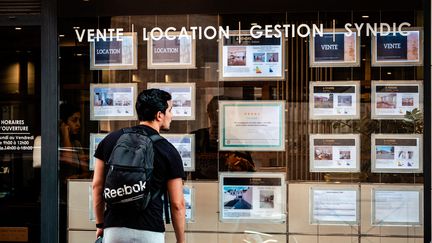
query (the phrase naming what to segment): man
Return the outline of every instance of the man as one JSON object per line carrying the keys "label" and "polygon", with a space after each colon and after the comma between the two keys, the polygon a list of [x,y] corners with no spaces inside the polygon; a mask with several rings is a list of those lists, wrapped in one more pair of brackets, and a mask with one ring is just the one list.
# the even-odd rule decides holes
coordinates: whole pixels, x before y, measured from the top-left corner
{"label": "man", "polygon": [[[96,237],[104,235],[104,243],[138,242],[145,243],[163,243],[165,229],[162,214],[163,208],[163,204],[161,196],[157,197],[150,202],[145,210],[139,211],[135,208],[118,210],[118,209],[107,206],[106,210],[103,195],[106,164],[119,137],[124,134],[122,129],[109,134],[100,142],[94,156],[96,157],[94,171],[93,186],[93,205],[96,219],[97,227]],[[153,192],[160,191],[162,192],[167,191],[170,199],[172,221],[175,232],[177,243],[185,243],[185,238],[184,230],[185,228],[185,205],[183,193],[183,184],[182,179],[184,176],[183,165],[179,154],[173,145],[166,140],[162,139],[154,143],[154,167],[150,189]],[[143,129],[149,136],[157,134],[162,130],[168,130],[172,119],[172,104],[171,95],[164,91],[157,89],[145,90],[139,94],[137,99],[136,108],[140,122],[139,127]]]}

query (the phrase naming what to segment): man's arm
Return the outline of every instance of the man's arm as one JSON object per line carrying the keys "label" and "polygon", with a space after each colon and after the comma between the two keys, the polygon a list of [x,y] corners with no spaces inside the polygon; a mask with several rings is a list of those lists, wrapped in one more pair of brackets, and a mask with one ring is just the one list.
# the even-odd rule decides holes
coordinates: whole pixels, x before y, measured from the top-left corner
{"label": "man's arm", "polygon": [[181,178],[175,178],[177,179],[172,179],[167,182],[167,187],[169,195],[171,208],[171,212],[173,224],[177,241],[177,243],[185,243],[185,206],[185,202],[183,192],[183,183]]}
{"label": "man's arm", "polygon": [[[94,173],[92,185],[93,207],[96,219],[96,224],[99,224],[104,223],[104,215],[105,203],[102,196],[105,179],[104,170],[104,165],[105,167],[104,161],[101,160],[96,158],[95,161],[94,169]],[[104,235],[103,234],[103,229],[98,228],[96,232],[96,237]]]}

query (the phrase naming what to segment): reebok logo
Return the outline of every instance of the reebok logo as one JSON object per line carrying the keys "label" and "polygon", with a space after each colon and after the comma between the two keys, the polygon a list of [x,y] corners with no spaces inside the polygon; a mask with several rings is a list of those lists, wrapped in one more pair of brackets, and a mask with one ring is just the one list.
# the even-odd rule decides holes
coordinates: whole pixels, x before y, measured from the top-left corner
{"label": "reebok logo", "polygon": [[119,196],[120,197],[134,193],[138,193],[142,191],[142,193],[145,189],[146,182],[141,181],[140,180],[138,185],[138,183],[131,186],[127,185],[123,185],[122,187],[115,189],[105,188],[104,191],[104,197],[107,199],[111,199],[115,198]]}

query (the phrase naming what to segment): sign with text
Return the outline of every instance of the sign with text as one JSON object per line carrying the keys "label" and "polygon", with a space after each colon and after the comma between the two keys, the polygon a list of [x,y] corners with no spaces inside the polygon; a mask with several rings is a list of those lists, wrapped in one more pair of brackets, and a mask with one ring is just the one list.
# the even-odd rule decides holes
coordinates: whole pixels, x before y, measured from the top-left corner
{"label": "sign with text", "polygon": [[355,31],[350,34],[343,29],[329,30],[328,29],[324,31],[323,36],[316,35],[310,37],[310,43],[309,47],[310,51],[310,67],[355,67],[360,66],[360,38]]}
{"label": "sign with text", "polygon": [[397,32],[384,33],[379,32],[374,36],[372,36],[372,66],[419,66],[423,65],[423,28],[408,28],[403,30],[405,33]]}

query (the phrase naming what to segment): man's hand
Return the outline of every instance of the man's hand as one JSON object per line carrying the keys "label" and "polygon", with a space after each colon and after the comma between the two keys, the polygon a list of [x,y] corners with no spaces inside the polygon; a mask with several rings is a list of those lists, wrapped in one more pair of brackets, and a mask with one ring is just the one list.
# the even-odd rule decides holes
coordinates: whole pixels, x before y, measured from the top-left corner
{"label": "man's hand", "polygon": [[99,228],[97,228],[96,233],[96,238],[104,236],[103,235],[103,229]]}

